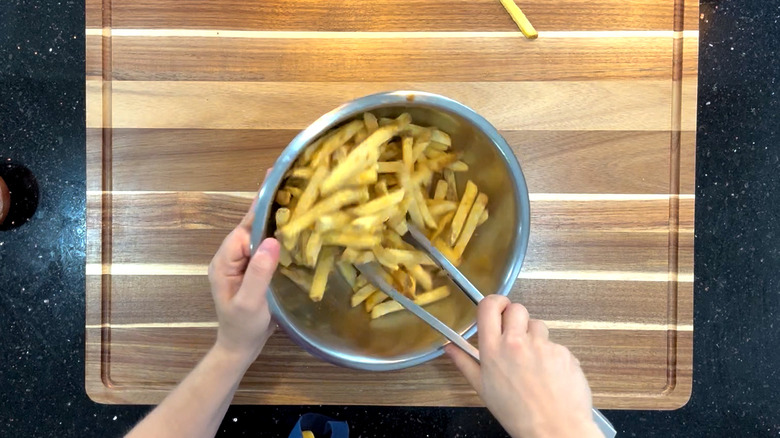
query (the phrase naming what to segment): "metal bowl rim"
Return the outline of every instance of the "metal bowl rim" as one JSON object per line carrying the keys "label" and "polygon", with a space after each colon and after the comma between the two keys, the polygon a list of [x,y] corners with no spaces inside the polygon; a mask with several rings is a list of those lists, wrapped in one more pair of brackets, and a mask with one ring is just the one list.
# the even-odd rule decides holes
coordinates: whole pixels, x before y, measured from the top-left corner
{"label": "metal bowl rim", "polygon": [[[507,296],[519,274],[526,254],[530,231],[530,204],[527,185],[518,160],[505,140],[489,122],[473,110],[459,102],[440,95],[426,92],[400,90],[364,96],[343,104],[323,115],[293,138],[277,159],[259,190],[251,233],[250,244],[251,254],[255,251],[265,234],[274,195],[281,183],[284,175],[307,145],[329,129],[364,112],[387,107],[418,107],[439,109],[459,116],[471,123],[488,137],[504,158],[517,191],[518,240],[513,247],[512,257],[515,262],[504,277],[502,286],[497,293]],[[443,355],[444,343],[431,351],[403,356],[394,359],[363,357],[331,351],[315,342],[293,324],[284,313],[269,286],[267,297],[270,311],[277,324],[299,345],[314,356],[340,366],[373,371],[396,370],[413,366]],[[477,329],[475,320],[462,334],[466,338],[473,336]]]}

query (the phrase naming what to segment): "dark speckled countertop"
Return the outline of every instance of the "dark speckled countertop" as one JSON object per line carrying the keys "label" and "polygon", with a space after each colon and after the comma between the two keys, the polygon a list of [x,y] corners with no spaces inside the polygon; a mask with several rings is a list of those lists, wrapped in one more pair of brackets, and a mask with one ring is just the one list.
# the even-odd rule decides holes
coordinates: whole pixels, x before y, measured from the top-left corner
{"label": "dark speckled countertop", "polygon": [[[670,412],[606,411],[623,436],[725,436],[778,437],[780,432],[780,195],[780,1],[707,1],[701,6],[696,211],[694,372],[693,399],[682,409]],[[96,405],[87,398],[84,388],[85,145],[84,78],[84,0],[3,0],[0,5],[0,161],[1,173],[30,171],[36,180],[28,178],[25,187],[38,186],[37,210],[31,221],[0,233],[0,436],[116,436],[129,429],[149,407]],[[285,436],[301,413],[316,411],[350,421],[354,437],[465,437],[504,436],[486,409],[457,408],[290,407],[232,406],[221,429],[228,435]],[[27,204],[36,203],[32,188]]]}

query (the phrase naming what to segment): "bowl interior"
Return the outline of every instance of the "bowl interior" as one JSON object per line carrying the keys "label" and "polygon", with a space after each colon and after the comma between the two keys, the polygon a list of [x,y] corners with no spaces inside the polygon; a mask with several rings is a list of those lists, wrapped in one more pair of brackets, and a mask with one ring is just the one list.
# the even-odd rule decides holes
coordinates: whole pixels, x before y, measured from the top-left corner
{"label": "bowl interior", "polygon": [[[337,273],[332,274],[323,300],[317,303],[311,302],[306,292],[278,272],[272,280],[271,291],[278,305],[274,309],[281,324],[294,327],[303,346],[318,356],[349,366],[372,369],[393,368],[393,364],[412,362],[444,345],[445,339],[409,312],[397,312],[372,321],[362,307],[350,308],[351,289]],[[454,150],[461,153],[465,162],[469,164],[469,172],[457,173],[458,189],[460,195],[467,180],[472,179],[488,197],[489,220],[478,228],[464,254],[460,269],[484,295],[499,292],[507,293],[508,288],[514,281],[509,274],[517,260],[512,256],[520,242],[520,219],[517,214],[518,184],[514,180],[506,159],[515,160],[514,156],[505,158],[489,137],[461,115],[442,109],[409,102],[402,106],[367,108],[379,117],[395,117],[404,112],[409,112],[415,124],[438,127],[451,135]],[[475,324],[476,307],[453,283],[451,296],[444,300],[425,307],[428,311],[459,333],[464,333]],[[341,121],[351,120],[353,115]]]}

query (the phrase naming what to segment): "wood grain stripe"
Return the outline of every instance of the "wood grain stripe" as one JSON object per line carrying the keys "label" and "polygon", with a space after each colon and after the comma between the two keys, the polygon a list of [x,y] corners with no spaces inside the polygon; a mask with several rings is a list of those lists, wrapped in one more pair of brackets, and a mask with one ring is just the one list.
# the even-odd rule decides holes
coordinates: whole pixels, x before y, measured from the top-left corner
{"label": "wood grain stripe", "polygon": [[[392,0],[377,2],[350,0],[335,2],[323,2],[319,0],[302,0],[293,4],[280,0],[265,0],[261,2],[248,2],[240,0],[189,0],[175,4],[152,0],[113,0],[113,23],[118,27],[160,28],[170,26],[195,29],[209,28],[278,31],[349,31],[358,30],[381,31],[409,31],[420,30],[443,31],[486,31],[515,30],[514,24],[496,0],[451,1],[447,0]],[[554,0],[543,2],[525,2],[521,7],[539,30],[671,30],[673,25],[671,18],[672,5],[666,0],[634,0],[628,3],[611,0]],[[99,13],[102,5],[100,0],[86,0],[86,26],[100,26]],[[697,2],[685,2],[695,7]]]}
{"label": "wood grain stripe", "polygon": [[[259,38],[255,39],[235,38],[164,37],[112,37],[113,57],[112,78],[118,80],[147,81],[151,80],[194,81],[353,82],[369,78],[373,81],[427,81],[450,82],[479,81],[561,81],[650,78],[667,79],[671,77],[672,50],[670,37],[626,38],[593,37],[589,38],[541,38],[531,43],[521,38],[482,37],[446,38]],[[88,76],[97,73],[88,69]]]}
{"label": "wood grain stripe", "polygon": [[[621,81],[546,82],[482,82],[460,83],[376,82],[332,83],[325,87],[320,84],[308,82],[200,82],[178,81],[112,81],[112,128],[223,129],[303,129],[323,114],[349,100],[366,95],[389,90],[420,90],[444,95],[459,101],[474,109],[500,130],[561,131],[619,130],[624,131],[668,131],[671,127],[671,97],[669,81],[645,79]],[[101,127],[100,110],[94,106],[102,101],[93,94],[100,91],[100,82],[87,80],[87,93],[94,95],[88,100],[87,127]],[[696,80],[682,83],[683,111],[695,111]],[[695,120],[683,120],[682,130],[695,131]]]}
{"label": "wood grain stripe", "polygon": [[[194,190],[211,191],[253,191],[257,189],[265,172],[299,130],[120,129],[113,129],[113,159],[123,164],[113,169],[113,188],[124,191]],[[664,193],[669,190],[668,174],[670,133],[666,131],[500,131],[520,159],[527,183],[533,191],[562,193],[643,194]],[[681,132],[681,193],[693,193],[695,131]],[[88,147],[87,161],[99,169],[101,158],[96,147]],[[98,129],[90,128],[87,132],[88,140],[99,146],[100,142]],[[143,178],[139,177],[137,169],[143,169]],[[101,190],[95,186],[89,186],[87,190]],[[635,178],[621,178],[629,173]]]}
{"label": "wood grain stripe", "polygon": [[[402,405],[412,400],[418,405],[443,406],[478,406],[482,403],[448,359],[442,358],[410,370],[381,373],[354,371],[345,374],[342,369],[314,359],[292,343],[285,335],[277,334],[270,339],[263,352],[247,372],[236,396],[235,402],[302,404],[313,403]],[[557,329],[550,334],[556,341],[568,346],[580,360],[593,389],[595,404],[608,403],[613,407],[630,406],[651,407],[659,403],[655,398],[663,397],[659,383],[665,380],[665,331],[650,331]],[[164,391],[176,385],[197,362],[211,345],[215,335],[214,327],[201,328],[144,328],[112,330],[114,343],[111,381],[115,390],[144,389],[144,402],[151,403],[164,396]],[[691,331],[678,332],[683,343],[690,343]],[[684,361],[680,371],[682,376],[690,376],[690,368]],[[409,377],[426,385],[408,385]],[[317,386],[307,383],[312,379],[317,379]],[[374,395],[379,392],[383,394],[381,400]],[[634,395],[628,398],[626,391]]]}

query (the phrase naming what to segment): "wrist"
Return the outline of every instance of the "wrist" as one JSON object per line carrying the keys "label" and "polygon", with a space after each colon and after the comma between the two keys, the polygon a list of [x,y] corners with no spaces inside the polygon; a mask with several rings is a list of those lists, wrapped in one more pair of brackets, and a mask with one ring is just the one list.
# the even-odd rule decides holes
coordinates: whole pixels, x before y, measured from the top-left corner
{"label": "wrist", "polygon": [[218,338],[209,353],[215,356],[225,367],[234,368],[239,372],[243,374],[255,360],[260,352],[250,351],[246,349],[238,348],[228,345]]}

